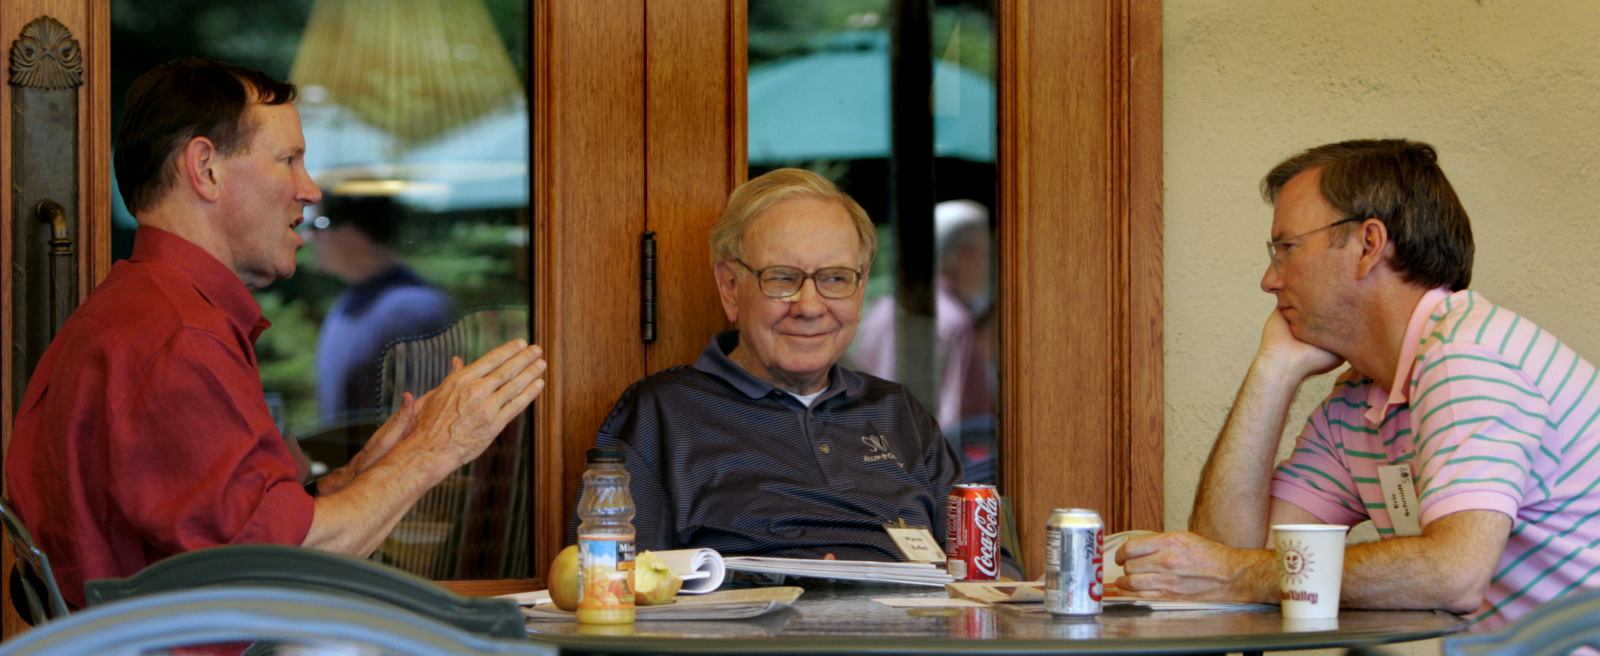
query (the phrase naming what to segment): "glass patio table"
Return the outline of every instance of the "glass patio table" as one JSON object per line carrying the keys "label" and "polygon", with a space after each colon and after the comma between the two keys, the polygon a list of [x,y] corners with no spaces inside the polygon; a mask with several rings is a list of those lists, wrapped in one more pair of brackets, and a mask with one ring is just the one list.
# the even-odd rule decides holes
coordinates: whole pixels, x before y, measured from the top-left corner
{"label": "glass patio table", "polygon": [[1101,615],[1085,618],[1057,618],[1010,603],[978,608],[896,608],[872,600],[880,597],[943,597],[943,590],[913,588],[841,586],[807,590],[790,608],[754,619],[722,621],[638,621],[631,627],[582,627],[571,621],[528,621],[530,638],[559,646],[562,653],[669,654],[1196,654],[1338,648],[1427,639],[1462,631],[1470,624],[1464,618],[1442,611],[1345,610],[1335,623],[1306,626],[1288,624],[1276,608],[1246,607],[1252,610],[1152,610],[1127,606],[1110,606]]}

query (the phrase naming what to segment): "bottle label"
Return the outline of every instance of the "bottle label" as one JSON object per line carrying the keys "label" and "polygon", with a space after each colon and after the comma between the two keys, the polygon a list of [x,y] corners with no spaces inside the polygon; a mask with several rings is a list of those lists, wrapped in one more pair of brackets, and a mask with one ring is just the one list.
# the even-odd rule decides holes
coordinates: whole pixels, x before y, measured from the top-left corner
{"label": "bottle label", "polygon": [[635,600],[631,576],[634,566],[634,541],[632,537],[622,538],[580,537],[578,577],[580,595],[579,607],[593,610],[634,608]]}

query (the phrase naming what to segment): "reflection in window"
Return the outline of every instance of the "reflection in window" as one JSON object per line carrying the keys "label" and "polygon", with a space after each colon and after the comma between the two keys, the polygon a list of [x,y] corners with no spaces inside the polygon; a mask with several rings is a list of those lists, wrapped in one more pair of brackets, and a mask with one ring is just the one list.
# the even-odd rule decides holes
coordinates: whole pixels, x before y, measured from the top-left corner
{"label": "reflection in window", "polygon": [[528,203],[528,116],[525,90],[483,4],[477,0],[389,3],[379,12],[369,0],[317,0],[310,15],[289,78],[303,91],[299,106],[308,146],[306,165],[326,194],[306,225],[313,269],[338,278],[344,287],[323,316],[315,357],[319,432],[378,420],[378,359],[384,346],[395,340],[420,336],[446,327],[457,309],[525,301],[527,289],[501,284],[515,276],[511,255],[526,244],[525,209]]}
{"label": "reflection in window", "polygon": [[[308,211],[296,275],[255,293],[271,324],[256,345],[267,403],[312,459],[329,469],[343,465],[381,420],[379,353],[392,340],[438,331],[464,312],[479,308],[529,305],[529,145],[526,37],[529,3],[525,0],[413,0],[397,3],[363,0],[116,0],[111,6],[114,115],[132,80],[150,68],[178,57],[203,56],[248,66],[296,84],[307,147],[306,166],[325,194],[322,203]],[[130,255],[134,223],[114,191],[113,257]],[[526,576],[523,570],[418,572],[442,578]],[[468,541],[458,525],[445,540]]]}
{"label": "reflection in window", "polygon": [[[782,0],[749,0],[748,145],[751,177],[788,165],[827,175],[858,200],[879,225],[880,253],[871,270],[863,318],[849,357],[850,366],[906,384],[935,417],[966,463],[968,481],[994,483],[997,477],[996,362],[992,231],[995,202],[995,49],[993,8],[988,0],[825,0],[798,3]],[[917,216],[900,216],[891,196],[892,127],[898,112],[925,111],[932,106],[932,180],[901,181],[927,190],[936,205]],[[908,24],[931,30],[932,102],[892,102],[891,51],[896,33]],[[932,283],[919,300],[906,295],[907,281],[897,280],[897,257],[932,263]],[[931,8],[931,20],[925,23],[904,20],[908,6]],[[896,236],[896,228],[921,231],[912,252]]]}

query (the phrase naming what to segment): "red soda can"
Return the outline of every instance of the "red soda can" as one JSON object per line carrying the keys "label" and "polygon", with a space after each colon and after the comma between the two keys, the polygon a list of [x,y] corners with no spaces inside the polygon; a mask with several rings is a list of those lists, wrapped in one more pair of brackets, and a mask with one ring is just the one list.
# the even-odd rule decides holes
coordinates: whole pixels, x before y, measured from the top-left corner
{"label": "red soda can", "polygon": [[1000,498],[994,485],[960,484],[953,487],[948,499],[948,523],[946,552],[948,573],[956,580],[997,580],[1000,568],[1000,543],[999,538]]}
{"label": "red soda can", "polygon": [[949,637],[982,640],[991,640],[999,637],[999,621],[995,611],[989,607],[976,607],[962,608],[960,621],[951,617],[947,624],[947,633]]}

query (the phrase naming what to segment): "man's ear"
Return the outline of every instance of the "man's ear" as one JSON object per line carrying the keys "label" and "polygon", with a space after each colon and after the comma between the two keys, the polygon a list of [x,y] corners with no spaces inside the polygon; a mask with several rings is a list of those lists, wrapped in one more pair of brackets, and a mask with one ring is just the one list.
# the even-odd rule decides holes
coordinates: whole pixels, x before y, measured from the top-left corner
{"label": "man's ear", "polygon": [[221,196],[221,182],[217,166],[222,159],[214,144],[207,138],[202,136],[191,139],[184,148],[181,161],[183,180],[193,189],[195,193],[209,202],[216,202]]}
{"label": "man's ear", "polygon": [[1359,279],[1364,279],[1381,265],[1386,267],[1392,251],[1386,224],[1375,218],[1368,218],[1358,226],[1356,237],[1360,240],[1361,252],[1357,274]]}
{"label": "man's ear", "polygon": [[720,299],[724,308],[729,323],[737,323],[737,271],[732,262],[724,260],[714,263],[713,268]]}

